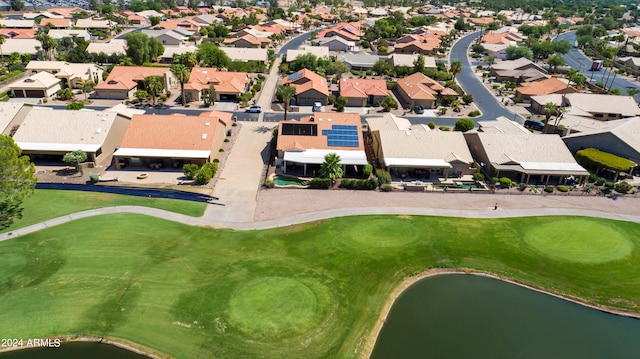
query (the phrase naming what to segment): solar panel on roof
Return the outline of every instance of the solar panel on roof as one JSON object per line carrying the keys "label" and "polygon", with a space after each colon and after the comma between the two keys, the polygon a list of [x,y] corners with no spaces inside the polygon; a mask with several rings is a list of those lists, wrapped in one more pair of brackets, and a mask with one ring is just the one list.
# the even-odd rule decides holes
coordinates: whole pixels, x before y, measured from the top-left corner
{"label": "solar panel on roof", "polygon": [[302,77],[302,73],[293,73],[287,77],[288,81],[293,81],[298,79]]}
{"label": "solar panel on roof", "polygon": [[359,147],[358,126],[348,125],[332,125],[332,129],[326,129],[322,131],[322,134],[327,136],[327,142],[328,146],[333,147]]}

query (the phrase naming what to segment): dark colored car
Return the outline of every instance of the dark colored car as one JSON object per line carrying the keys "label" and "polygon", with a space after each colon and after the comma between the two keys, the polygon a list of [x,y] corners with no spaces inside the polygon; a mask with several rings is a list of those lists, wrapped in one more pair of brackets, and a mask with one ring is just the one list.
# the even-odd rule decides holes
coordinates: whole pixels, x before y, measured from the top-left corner
{"label": "dark colored car", "polygon": [[421,105],[419,105],[414,107],[414,112],[417,114],[424,114],[424,112],[425,108]]}
{"label": "dark colored car", "polygon": [[529,128],[534,130],[541,131],[544,129],[544,123],[540,121],[532,120],[526,120],[524,124],[525,129],[526,128]]}

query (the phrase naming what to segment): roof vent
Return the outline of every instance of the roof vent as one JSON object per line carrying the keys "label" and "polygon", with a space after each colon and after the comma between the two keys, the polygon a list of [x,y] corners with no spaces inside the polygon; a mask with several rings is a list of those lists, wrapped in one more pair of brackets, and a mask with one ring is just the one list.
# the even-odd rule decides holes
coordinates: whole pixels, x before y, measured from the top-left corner
{"label": "roof vent", "polygon": [[207,138],[207,134],[205,133],[203,134],[202,135],[202,140],[205,140]]}
{"label": "roof vent", "polygon": [[406,136],[410,136],[411,132],[410,130],[406,130],[405,133]]}
{"label": "roof vent", "polygon": [[102,121],[106,121],[107,120],[106,117],[102,117],[101,119]]}
{"label": "roof vent", "polygon": [[100,134],[101,132],[101,128],[97,128],[95,132],[96,134]]}
{"label": "roof vent", "polygon": [[210,126],[210,124],[211,123],[207,122],[206,121],[205,126]]}
{"label": "roof vent", "polygon": [[328,118],[327,121],[330,122],[333,120],[330,118]]}

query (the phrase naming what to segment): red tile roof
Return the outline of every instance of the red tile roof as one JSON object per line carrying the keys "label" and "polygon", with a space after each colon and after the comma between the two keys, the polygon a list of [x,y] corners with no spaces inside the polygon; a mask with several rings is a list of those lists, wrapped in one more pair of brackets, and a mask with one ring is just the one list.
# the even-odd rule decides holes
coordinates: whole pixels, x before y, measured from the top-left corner
{"label": "red tile roof", "polygon": [[190,90],[195,90],[199,91],[208,89],[210,84],[214,84],[214,87],[217,92],[232,93],[239,93],[244,92],[248,83],[247,73],[243,72],[235,72],[219,71],[214,68],[210,68],[194,67],[191,72],[191,75],[188,82],[185,84],[184,88]]}
{"label": "red tile roof", "polygon": [[145,78],[149,76],[164,76],[166,73],[171,71],[170,68],[156,67],[121,66],[115,66],[105,81],[93,87],[96,89],[130,90],[137,86],[137,81],[144,81]]}
{"label": "red tile roof", "polygon": [[134,115],[131,120],[120,146],[122,148],[166,149],[175,150],[204,150],[211,151],[214,143],[217,121],[213,121],[209,118],[204,116],[193,116],[177,115]]}
{"label": "red tile roof", "polygon": [[290,84],[296,88],[296,95],[303,93],[311,89],[314,89],[319,92],[323,94],[328,96],[329,93],[326,79],[312,71],[305,68],[301,70],[296,73],[283,78],[282,83],[283,85]]}
{"label": "red tile roof", "polygon": [[340,96],[344,96],[348,98],[366,98],[371,95],[376,96],[386,96],[388,92],[386,85],[386,81],[381,79],[361,79],[357,78],[351,79],[344,78],[339,81]]}

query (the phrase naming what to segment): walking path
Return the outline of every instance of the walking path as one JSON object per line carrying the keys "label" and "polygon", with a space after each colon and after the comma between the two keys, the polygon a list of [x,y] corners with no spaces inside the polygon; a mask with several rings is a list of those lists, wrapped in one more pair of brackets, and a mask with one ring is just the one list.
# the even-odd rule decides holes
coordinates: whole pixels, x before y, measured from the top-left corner
{"label": "walking path", "polygon": [[[365,215],[406,215],[439,216],[470,218],[507,218],[533,216],[551,216],[562,215],[595,217],[640,223],[640,198],[619,198],[615,200],[604,197],[511,195],[455,194],[428,193],[422,194],[401,192],[397,193],[390,193],[338,190],[326,191],[274,189],[259,192],[255,218],[248,218],[249,210],[242,211],[242,216],[227,212],[226,208],[210,204],[203,217],[194,217],[147,207],[135,206],[125,206],[109,207],[85,211],[60,217],[9,232],[0,234],[0,241],[9,239],[82,218],[115,213],[134,213],[152,216],[176,222],[192,225],[240,230],[268,229],[342,216]],[[498,203],[498,209],[494,210],[494,203]],[[233,212],[239,207],[232,206]],[[608,209],[602,212],[599,208]],[[389,205],[380,204],[385,202]]]}
{"label": "walking path", "polygon": [[263,87],[258,100],[257,100],[256,104],[262,107],[263,111],[259,117],[259,122],[261,122],[263,118],[264,111],[271,111],[271,107],[272,101],[275,91],[279,77],[279,67],[282,61],[282,57],[276,57],[270,71],[263,84]]}

